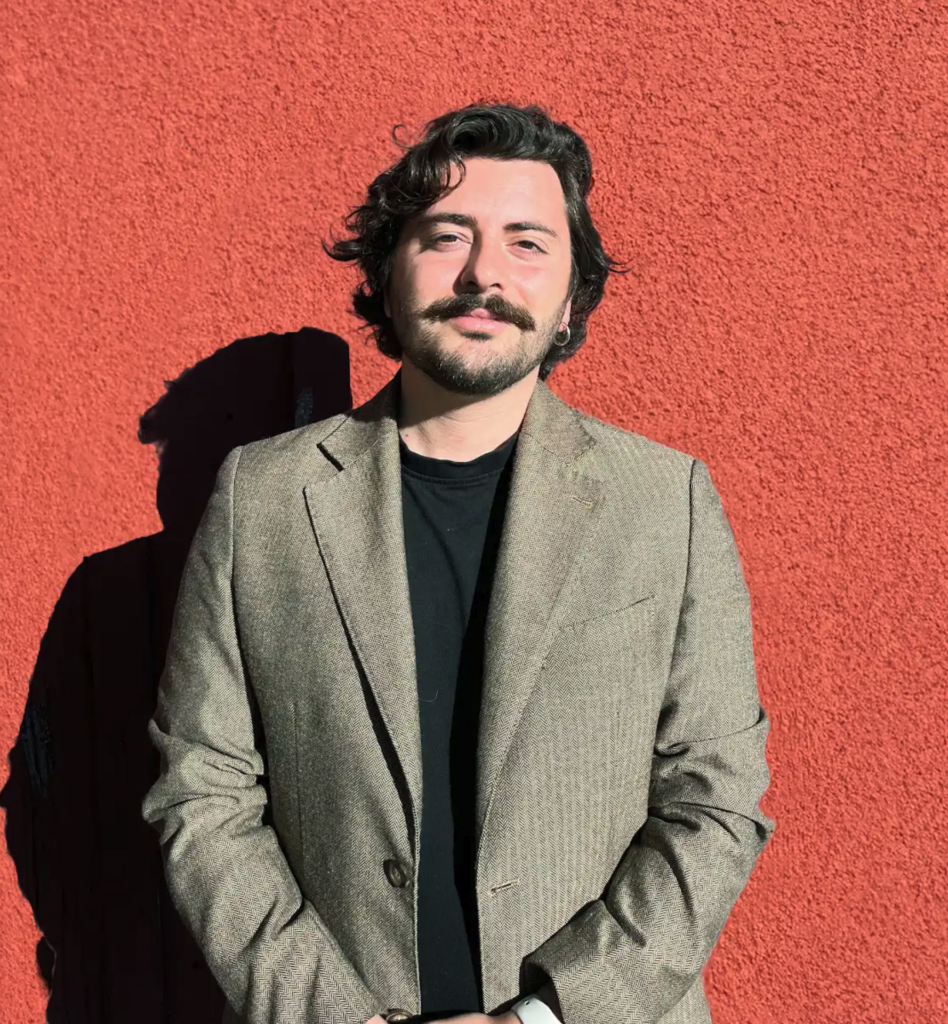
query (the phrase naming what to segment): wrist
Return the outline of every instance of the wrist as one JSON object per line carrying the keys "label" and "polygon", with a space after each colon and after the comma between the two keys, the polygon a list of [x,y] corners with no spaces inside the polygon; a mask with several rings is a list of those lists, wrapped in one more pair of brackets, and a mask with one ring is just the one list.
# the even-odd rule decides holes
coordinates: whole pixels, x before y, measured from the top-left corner
{"label": "wrist", "polygon": [[528,996],[517,1001],[511,1008],[511,1012],[515,1019],[514,1024],[562,1024],[562,1019],[556,1011],[541,996],[542,991]]}
{"label": "wrist", "polygon": [[543,984],[536,994],[554,1013],[559,1021],[563,1021],[563,1015],[555,986],[551,980]]}

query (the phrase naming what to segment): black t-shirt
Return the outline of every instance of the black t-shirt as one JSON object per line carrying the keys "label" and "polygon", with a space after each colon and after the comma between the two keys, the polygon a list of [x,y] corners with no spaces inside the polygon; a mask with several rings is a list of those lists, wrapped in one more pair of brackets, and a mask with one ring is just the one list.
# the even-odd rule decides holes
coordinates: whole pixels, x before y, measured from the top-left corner
{"label": "black t-shirt", "polygon": [[479,950],[474,869],[475,760],[482,685],[484,628],[504,518],[517,433],[496,449],[468,462],[433,459],[411,451],[400,437],[404,535],[416,657],[423,779],[423,804],[420,824],[417,933],[421,994],[421,1020],[484,1011],[479,981]]}

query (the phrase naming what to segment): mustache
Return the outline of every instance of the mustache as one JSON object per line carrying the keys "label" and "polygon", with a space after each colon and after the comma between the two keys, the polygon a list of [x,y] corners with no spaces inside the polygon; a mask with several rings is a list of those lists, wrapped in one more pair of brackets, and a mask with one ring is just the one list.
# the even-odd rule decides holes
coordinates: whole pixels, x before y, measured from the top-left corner
{"label": "mustache", "polygon": [[431,308],[429,313],[434,319],[447,320],[457,317],[470,315],[477,310],[485,310],[492,318],[502,321],[511,323],[523,329],[532,329],[533,325],[532,318],[511,307],[505,303],[490,300],[482,301],[473,298],[467,301],[459,299],[453,301],[449,304],[436,304]]}

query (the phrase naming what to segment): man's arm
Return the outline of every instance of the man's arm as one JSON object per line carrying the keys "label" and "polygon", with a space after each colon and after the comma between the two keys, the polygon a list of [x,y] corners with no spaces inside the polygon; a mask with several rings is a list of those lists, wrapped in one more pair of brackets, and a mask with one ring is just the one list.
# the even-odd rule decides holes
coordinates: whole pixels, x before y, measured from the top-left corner
{"label": "man's arm", "polygon": [[524,960],[525,988],[531,990],[552,979],[565,1024],[655,1022],[682,998],[701,973],[731,910],[776,826],[757,806],[771,782],[764,752],[770,722],[759,702],[754,665],[750,600],[734,536],[705,464],[696,459],[691,474],[691,524],[687,573],[673,655],[653,751],[648,818],[626,851],[602,898],[592,902]]}
{"label": "man's arm", "polygon": [[226,997],[248,1024],[364,1024],[380,1007],[297,884],[272,827],[261,822],[268,795],[259,778],[267,771],[256,741],[260,721],[238,647],[232,595],[233,494],[240,447],[226,457],[190,550],[179,590],[167,658],[159,687],[157,709],[148,726],[149,736],[161,755],[161,775],[142,803],[143,819],[159,830],[166,877],[176,909],[195,938]]}

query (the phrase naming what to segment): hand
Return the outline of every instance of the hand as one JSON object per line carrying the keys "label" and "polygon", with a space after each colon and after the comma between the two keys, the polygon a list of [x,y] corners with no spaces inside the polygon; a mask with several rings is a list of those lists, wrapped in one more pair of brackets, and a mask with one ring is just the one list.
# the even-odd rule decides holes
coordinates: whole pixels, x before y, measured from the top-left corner
{"label": "hand", "polygon": [[490,1015],[478,1013],[467,1013],[428,1022],[428,1024],[521,1024],[519,1017],[512,1010],[505,1013],[494,1015]]}
{"label": "hand", "polygon": [[[520,1020],[514,1012],[510,1011],[504,1014],[494,1016],[477,1013],[468,1013],[446,1018],[429,1021],[428,1024],[443,1024],[448,1021],[452,1024],[520,1024]],[[386,1024],[385,1018],[378,1014],[367,1020],[364,1024]]]}
{"label": "hand", "polygon": [[[512,1010],[505,1013],[496,1015],[489,1015],[477,1013],[468,1013],[446,1018],[429,1021],[428,1024],[444,1024],[448,1022],[452,1024],[521,1024],[519,1017]],[[387,1024],[382,1016],[378,1014],[367,1020],[364,1024]]]}

